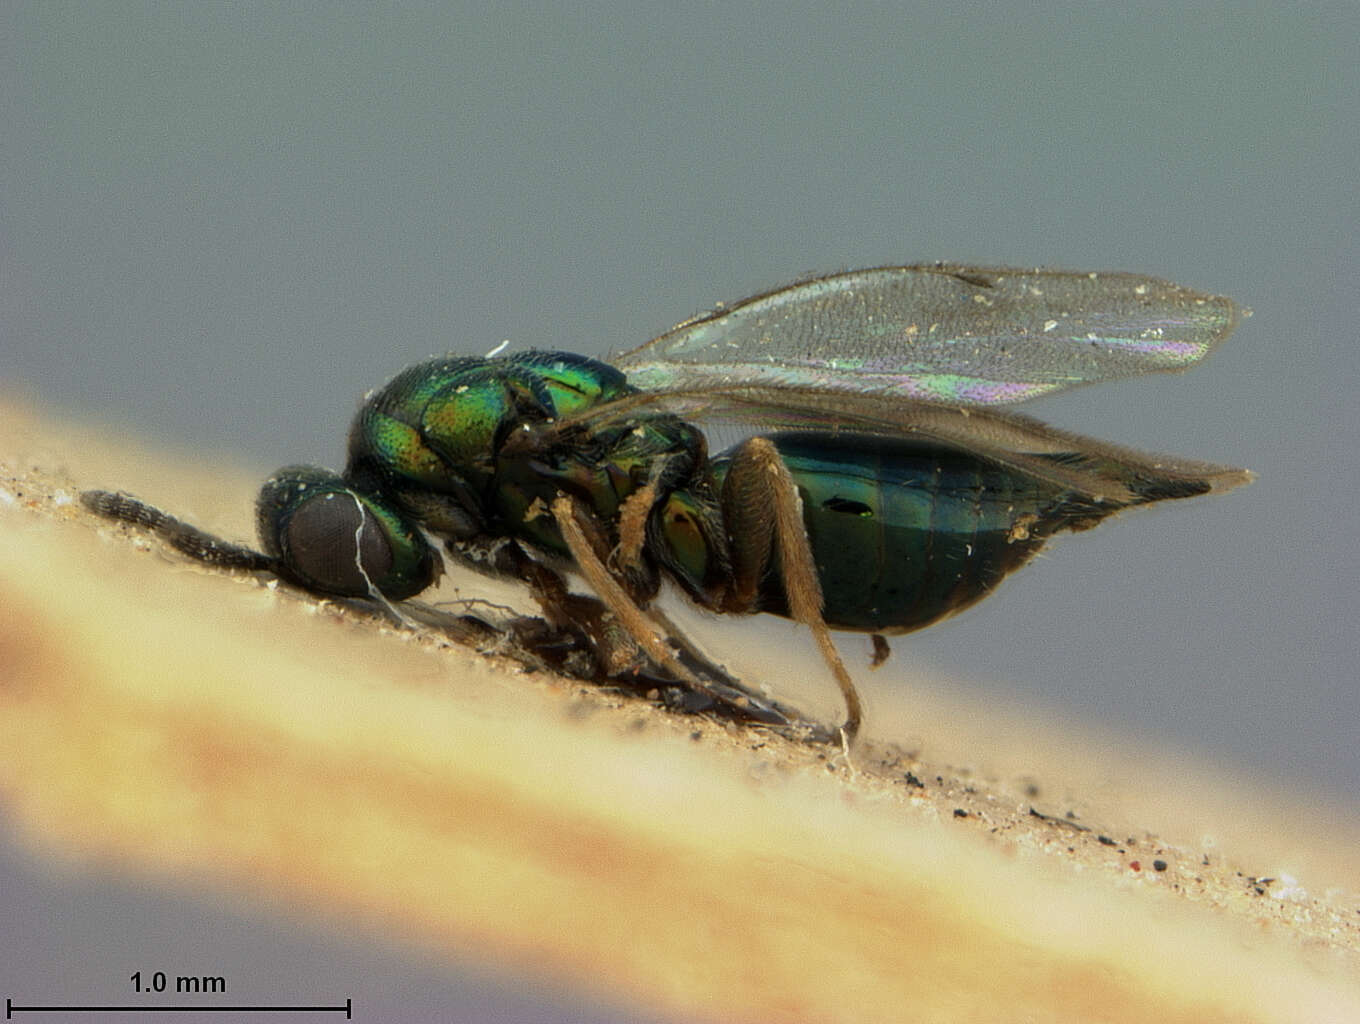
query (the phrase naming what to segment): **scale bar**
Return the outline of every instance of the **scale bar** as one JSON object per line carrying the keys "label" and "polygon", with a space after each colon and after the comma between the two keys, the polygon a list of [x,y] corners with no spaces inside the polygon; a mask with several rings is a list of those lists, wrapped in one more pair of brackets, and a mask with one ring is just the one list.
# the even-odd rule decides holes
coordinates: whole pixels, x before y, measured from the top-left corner
{"label": "scale bar", "polygon": [[13,1004],[11,998],[6,997],[5,1020],[12,1019],[15,1013],[28,1012],[42,1013],[48,1012],[80,1013],[117,1012],[232,1012],[239,1013],[262,1012],[326,1012],[343,1013],[346,1019],[352,1019],[352,998],[347,998],[343,1005],[239,1005],[235,1006],[201,1005],[168,1006],[164,1005],[78,1005],[26,1006]]}

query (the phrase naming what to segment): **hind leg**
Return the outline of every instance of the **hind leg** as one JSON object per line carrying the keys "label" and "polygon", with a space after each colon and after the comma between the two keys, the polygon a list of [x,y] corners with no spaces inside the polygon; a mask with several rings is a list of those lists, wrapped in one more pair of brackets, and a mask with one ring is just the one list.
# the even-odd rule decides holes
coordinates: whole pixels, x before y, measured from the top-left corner
{"label": "hind leg", "polygon": [[802,517],[801,501],[796,485],[772,441],[755,436],[734,450],[721,495],[724,522],[732,542],[731,552],[735,579],[733,611],[754,609],[760,584],[772,562],[778,571],[792,619],[807,626],[843,696],[847,715],[841,730],[846,745],[855,738],[862,722],[862,706],[856,689],[823,618],[824,601],[814,558]]}

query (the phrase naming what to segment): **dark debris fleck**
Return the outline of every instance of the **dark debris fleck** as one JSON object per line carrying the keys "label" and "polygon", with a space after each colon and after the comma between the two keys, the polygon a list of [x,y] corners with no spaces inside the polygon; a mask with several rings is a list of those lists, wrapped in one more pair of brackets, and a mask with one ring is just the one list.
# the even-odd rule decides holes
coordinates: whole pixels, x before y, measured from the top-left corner
{"label": "dark debris fleck", "polygon": [[1061,818],[1039,812],[1036,808],[1030,807],[1029,815],[1049,824],[1079,832],[1087,832],[1091,831],[1090,827],[1078,823],[1070,819],[1071,811],[1069,817]]}

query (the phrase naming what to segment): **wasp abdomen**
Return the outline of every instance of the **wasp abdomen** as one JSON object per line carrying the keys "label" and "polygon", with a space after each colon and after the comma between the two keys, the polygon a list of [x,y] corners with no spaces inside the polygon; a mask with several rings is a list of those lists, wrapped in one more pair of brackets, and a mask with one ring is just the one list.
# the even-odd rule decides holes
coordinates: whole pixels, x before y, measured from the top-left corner
{"label": "wasp abdomen", "polygon": [[[1053,532],[1072,525],[1075,519],[1108,514],[1116,509],[1093,508],[1089,500],[967,452],[931,442],[840,433],[790,433],[772,438],[800,492],[804,519],[823,592],[825,621],[835,628],[895,633],[916,630],[966,608],[991,592],[1003,578],[1029,561]],[[786,614],[781,582],[771,573],[762,587],[761,610]]]}

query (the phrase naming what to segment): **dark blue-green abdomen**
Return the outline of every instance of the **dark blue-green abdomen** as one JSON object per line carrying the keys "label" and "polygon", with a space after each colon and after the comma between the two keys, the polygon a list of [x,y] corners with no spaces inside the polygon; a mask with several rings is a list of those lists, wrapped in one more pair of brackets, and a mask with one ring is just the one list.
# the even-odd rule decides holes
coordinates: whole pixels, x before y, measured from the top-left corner
{"label": "dark blue-green abdomen", "polygon": [[[891,633],[915,630],[963,609],[985,596],[1008,574],[1030,560],[1051,533],[1069,524],[1078,509],[1089,515],[1089,504],[1033,477],[1001,467],[963,451],[928,442],[839,434],[782,434],[772,438],[800,491],[805,523],[824,594],[826,622],[835,628]],[[779,579],[771,572],[763,582],[761,611],[788,613]]]}

